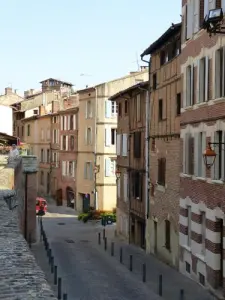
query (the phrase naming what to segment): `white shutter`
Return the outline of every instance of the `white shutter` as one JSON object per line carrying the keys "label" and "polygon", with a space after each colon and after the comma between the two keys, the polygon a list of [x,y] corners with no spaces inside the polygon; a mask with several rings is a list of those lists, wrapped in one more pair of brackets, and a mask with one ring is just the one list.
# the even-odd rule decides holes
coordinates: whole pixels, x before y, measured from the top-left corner
{"label": "white shutter", "polygon": [[88,127],[86,127],[85,134],[85,143],[87,146],[87,133]]}
{"label": "white shutter", "polygon": [[220,73],[220,67],[221,69],[220,60],[221,62],[220,55],[220,51],[216,50],[218,51],[215,51],[215,77],[214,75],[215,83],[215,93],[214,98],[216,99],[220,97],[220,77],[223,75],[221,74]]}
{"label": "white shutter", "polygon": [[69,176],[70,175],[69,172],[69,161],[67,161],[66,166],[66,175]]}
{"label": "white shutter", "polygon": [[68,130],[72,130],[72,128],[70,128],[70,120],[71,116],[69,116],[71,115],[67,116],[67,125],[68,123],[67,128]]}
{"label": "white shutter", "polygon": [[205,101],[206,101],[210,100],[208,99],[209,83],[209,59],[206,55],[205,60]]}
{"label": "white shutter", "polygon": [[60,149],[63,150],[63,136],[61,136],[61,138]]}
{"label": "white shutter", "polygon": [[127,196],[128,192],[127,194],[128,188],[127,190],[128,181],[128,177],[127,173],[124,173],[123,177],[124,181],[123,185],[124,195],[124,199],[125,203],[127,200],[128,194]]}
{"label": "white shutter", "polygon": [[64,116],[64,130],[67,130],[67,116]]}
{"label": "white shutter", "polygon": [[194,15],[193,12],[193,3],[192,1],[187,4],[187,39],[190,39],[192,37],[193,31],[193,22],[194,24],[193,15]]}
{"label": "white shutter", "polygon": [[110,177],[111,175],[111,159],[107,158],[105,160],[105,177]]}
{"label": "white shutter", "polygon": [[186,174],[186,146],[187,140],[186,142],[187,138],[187,134],[185,134],[183,138],[183,173]]}
{"label": "white shutter", "polygon": [[116,150],[117,148],[116,152],[118,156],[121,155],[121,134],[117,134],[117,137]]}
{"label": "white shutter", "polygon": [[119,177],[117,180],[117,197],[120,198],[121,186],[121,180]]}
{"label": "white shutter", "polygon": [[73,130],[76,130],[76,115],[73,115]]}
{"label": "white shutter", "polygon": [[225,0],[221,0],[221,6],[223,10],[224,13],[225,11]]}
{"label": "white shutter", "polygon": [[62,176],[65,176],[66,174],[66,162],[64,161],[62,161]]}
{"label": "white shutter", "polygon": [[87,163],[85,163],[84,166],[84,179],[87,179]]}
{"label": "white shutter", "polygon": [[209,8],[209,0],[204,0],[204,19],[207,14],[208,16]]}
{"label": "white shutter", "polygon": [[107,100],[105,102],[105,117],[107,118],[111,118],[112,110],[111,109],[112,105],[111,101]]}
{"label": "white shutter", "polygon": [[216,8],[216,0],[209,0],[208,9],[211,10]]}
{"label": "white shutter", "polygon": [[111,146],[111,129],[110,128],[106,128],[105,131],[105,146]]}
{"label": "white shutter", "polygon": [[199,176],[199,163],[198,159],[199,147],[199,133],[195,133],[194,136],[194,174],[195,176]]}
{"label": "white shutter", "polygon": [[[215,161],[214,165],[211,167],[211,179],[215,179],[216,167],[218,159],[218,157]],[[211,143],[217,142],[214,131],[212,134],[211,132],[211,140],[210,138]],[[215,147],[215,149],[214,149],[217,155],[216,148],[217,148],[219,147]]]}
{"label": "white shutter", "polygon": [[[225,176],[225,151],[224,146],[222,146],[222,159],[221,163],[222,167],[222,180],[224,180]],[[222,143],[223,143],[222,145],[224,145],[225,143],[225,133],[223,130],[222,137]]]}
{"label": "white shutter", "polygon": [[72,165],[72,177],[75,177],[75,162],[73,160]]}
{"label": "white shutter", "polygon": [[62,115],[60,119],[61,120],[60,124],[61,126],[61,130],[63,130],[63,125],[64,119]]}
{"label": "white shutter", "polygon": [[194,33],[197,33],[199,30],[199,21],[200,17],[199,19],[200,7],[200,3],[199,1],[201,0],[194,0]]}
{"label": "white shutter", "polygon": [[200,101],[200,61],[198,58],[197,63],[197,75],[196,90],[196,103],[199,103]]}
{"label": "white shutter", "polygon": [[89,172],[89,179],[92,180],[93,178],[93,166],[91,162],[90,164],[89,167],[90,165]]}
{"label": "white shutter", "polygon": [[57,143],[59,143],[59,129],[57,129],[57,136],[56,134],[57,139]]}
{"label": "white shutter", "polygon": [[85,115],[86,120],[88,117],[88,101],[86,101]]}
{"label": "white shutter", "polygon": [[194,92],[194,66],[192,63],[191,68],[191,79],[190,77],[191,83],[191,92],[190,90],[191,94],[190,101],[191,101],[190,105],[192,106],[194,101],[193,102],[194,98],[193,100]]}
{"label": "white shutter", "polygon": [[203,154],[204,150],[205,152],[206,146],[206,132],[202,132],[202,145],[201,150],[202,150],[200,154],[199,152],[200,158],[199,156],[199,160],[201,160],[202,169],[201,171],[201,175],[204,179],[206,176],[206,168],[204,163]]}
{"label": "white shutter", "polygon": [[67,152],[69,147],[68,146],[69,140],[67,135],[66,137],[66,150]]}
{"label": "white shutter", "polygon": [[127,134],[123,134],[122,137],[122,156],[127,156]]}

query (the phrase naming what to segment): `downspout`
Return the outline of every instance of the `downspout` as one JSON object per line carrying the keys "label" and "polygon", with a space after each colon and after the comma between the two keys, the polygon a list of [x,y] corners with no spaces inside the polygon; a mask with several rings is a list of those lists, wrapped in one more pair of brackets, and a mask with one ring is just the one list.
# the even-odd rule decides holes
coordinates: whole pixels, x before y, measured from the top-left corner
{"label": "downspout", "polygon": [[94,87],[95,91],[95,112],[94,129],[95,140],[94,143],[94,206],[97,211],[98,209],[97,192],[97,158],[97,123],[98,105],[97,100],[98,98],[97,89],[98,88]]}
{"label": "downspout", "polygon": [[144,60],[142,55],[140,59],[144,62],[148,63],[149,71],[149,82],[148,89],[146,95],[146,106],[145,104],[146,110],[146,122],[145,141],[145,157],[146,155],[145,166],[146,172],[145,183],[146,201],[145,206],[146,212],[145,210],[146,216],[146,224],[147,226],[147,221],[149,217],[150,211],[150,163],[150,122],[151,122],[150,118],[151,114],[150,95],[151,95],[150,90],[151,92],[150,85],[150,73],[151,57],[149,61]]}
{"label": "downspout", "polygon": [[28,174],[26,172],[25,174],[25,193],[24,197],[25,195],[24,212],[24,237],[26,241],[27,239],[27,221],[28,215],[27,217],[28,211],[28,198],[27,191],[28,185],[27,187],[28,183],[27,185],[28,181],[27,178]]}

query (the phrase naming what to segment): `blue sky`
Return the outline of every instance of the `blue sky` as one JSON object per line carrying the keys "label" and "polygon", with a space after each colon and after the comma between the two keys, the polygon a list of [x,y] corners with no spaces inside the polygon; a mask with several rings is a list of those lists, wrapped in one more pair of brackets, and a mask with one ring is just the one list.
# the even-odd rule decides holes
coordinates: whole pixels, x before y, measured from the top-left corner
{"label": "blue sky", "polygon": [[[181,6],[181,0],[144,0],[140,1],[134,0],[43,0],[9,0],[2,3],[0,23],[1,52],[0,59],[0,93],[3,93],[4,87],[10,85],[21,94],[26,89],[40,87],[39,81],[52,77],[71,82],[78,88],[82,88],[86,85],[96,84],[125,75],[132,71],[137,70],[137,54],[139,59],[140,54],[169,27],[172,22],[180,22]],[[81,77],[80,74],[87,74]]]}

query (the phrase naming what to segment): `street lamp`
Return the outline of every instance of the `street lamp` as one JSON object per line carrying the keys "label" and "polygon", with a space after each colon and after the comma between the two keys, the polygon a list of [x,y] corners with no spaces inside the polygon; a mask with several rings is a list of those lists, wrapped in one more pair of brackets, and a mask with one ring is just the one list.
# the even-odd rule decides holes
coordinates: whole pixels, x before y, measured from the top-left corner
{"label": "street lamp", "polygon": [[208,147],[206,149],[203,154],[204,163],[205,163],[207,169],[210,169],[213,165],[215,161],[217,153],[216,155],[216,152],[211,148],[211,144],[218,145],[221,143],[208,143]]}
{"label": "street lamp", "polygon": [[203,28],[208,32],[210,36],[213,34],[215,35],[216,33],[225,34],[225,31],[221,31],[225,29],[223,26],[222,28],[223,20],[223,12],[222,8],[217,8],[215,9],[209,10],[209,12],[206,16],[203,23]]}
{"label": "street lamp", "polygon": [[120,179],[121,173],[118,169],[117,169],[115,173],[116,174],[116,178],[119,179]]}

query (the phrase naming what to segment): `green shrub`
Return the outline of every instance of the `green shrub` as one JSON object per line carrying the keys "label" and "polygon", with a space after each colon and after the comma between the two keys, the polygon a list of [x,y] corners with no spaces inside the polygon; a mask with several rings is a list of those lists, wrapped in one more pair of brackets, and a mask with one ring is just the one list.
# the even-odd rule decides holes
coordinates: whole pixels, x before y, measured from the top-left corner
{"label": "green shrub", "polygon": [[85,224],[89,219],[89,215],[87,213],[84,217],[83,215],[83,219],[82,219]]}

